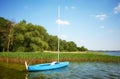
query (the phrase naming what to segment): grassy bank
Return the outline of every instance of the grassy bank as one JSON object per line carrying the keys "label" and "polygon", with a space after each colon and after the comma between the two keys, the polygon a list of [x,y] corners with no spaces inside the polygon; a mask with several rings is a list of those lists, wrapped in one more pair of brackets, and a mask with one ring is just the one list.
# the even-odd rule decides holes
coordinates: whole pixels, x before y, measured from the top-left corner
{"label": "grassy bank", "polygon": [[[51,62],[53,61],[57,61],[57,58],[58,54],[54,52],[55,53],[50,53],[46,52],[44,53],[38,52],[40,53],[32,52],[7,52],[9,53],[5,52],[1,52],[3,53],[0,53],[0,66],[2,66],[7,68],[12,69],[19,71],[25,71],[24,61],[26,61],[30,64],[43,63]],[[120,63],[120,56],[111,56],[97,53],[89,52],[76,53],[76,52],[74,53],[71,52],[67,53],[61,53],[60,56],[60,61],[78,62],[107,62]]]}
{"label": "grassy bank", "polygon": [[[0,53],[0,60],[1,62],[12,63],[24,64],[24,61],[26,61],[30,64],[33,63],[31,64],[38,63],[44,63],[48,62],[57,61],[57,53],[47,53],[49,52],[45,53],[41,53],[29,52],[8,52],[10,53],[3,52],[5,53]],[[112,62],[119,63],[120,61],[120,56],[112,56],[100,54],[91,52],[81,53],[75,53],[69,52],[71,53],[61,53],[60,56],[60,61],[64,61],[77,62]]]}

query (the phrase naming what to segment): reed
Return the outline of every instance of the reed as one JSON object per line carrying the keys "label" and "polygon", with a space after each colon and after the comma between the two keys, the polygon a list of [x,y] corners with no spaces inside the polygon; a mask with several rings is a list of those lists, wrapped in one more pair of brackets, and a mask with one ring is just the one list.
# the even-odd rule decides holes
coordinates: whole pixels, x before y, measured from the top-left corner
{"label": "reed", "polygon": [[[38,53],[32,52],[2,52],[4,53],[0,53],[0,60],[1,62],[12,63],[24,64],[24,60],[25,61],[29,62],[29,64],[39,63],[43,63],[55,61],[57,60],[57,53],[50,53],[46,52],[48,53],[44,52],[46,53],[41,52],[43,53],[39,52]],[[64,61],[77,62],[109,62],[120,63],[120,56],[112,56],[101,54],[91,52],[81,53],[75,53],[69,52],[71,53],[61,53],[60,56],[60,61]]]}
{"label": "reed", "polygon": [[16,70],[19,71],[25,72],[25,68],[26,69],[24,65],[20,64],[12,63],[13,64],[10,63],[0,62],[0,66],[3,67],[10,69]]}

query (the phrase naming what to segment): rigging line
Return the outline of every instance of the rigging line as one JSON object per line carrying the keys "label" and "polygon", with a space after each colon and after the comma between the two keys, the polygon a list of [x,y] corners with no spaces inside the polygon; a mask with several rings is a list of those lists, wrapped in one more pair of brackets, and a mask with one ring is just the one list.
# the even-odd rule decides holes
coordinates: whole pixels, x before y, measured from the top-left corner
{"label": "rigging line", "polygon": [[[60,47],[60,24],[58,22],[58,61],[59,63],[59,59]],[[60,20],[60,6],[58,6],[58,20]]]}

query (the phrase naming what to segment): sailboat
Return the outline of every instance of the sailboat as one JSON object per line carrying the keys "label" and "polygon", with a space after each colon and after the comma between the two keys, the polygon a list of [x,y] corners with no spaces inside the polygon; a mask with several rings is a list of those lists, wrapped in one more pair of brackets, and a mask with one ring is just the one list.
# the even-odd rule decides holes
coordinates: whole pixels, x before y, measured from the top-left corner
{"label": "sailboat", "polygon": [[[58,26],[58,58],[57,62],[55,61],[51,63],[46,63],[33,65],[27,65],[27,62],[25,61],[26,70],[29,71],[41,71],[48,70],[61,68],[69,65],[69,62],[68,61],[64,62],[59,62],[59,57],[60,49],[59,51],[60,44],[59,33],[60,29],[59,31],[60,25],[59,23]],[[58,6],[58,20],[60,20],[60,6]]]}

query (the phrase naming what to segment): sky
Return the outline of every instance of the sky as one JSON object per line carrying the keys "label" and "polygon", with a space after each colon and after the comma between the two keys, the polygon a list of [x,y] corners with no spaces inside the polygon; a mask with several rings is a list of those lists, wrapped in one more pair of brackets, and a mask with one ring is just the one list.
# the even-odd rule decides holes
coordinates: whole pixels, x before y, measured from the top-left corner
{"label": "sky", "polygon": [[41,25],[42,26],[46,29],[49,34],[54,35],[58,35],[58,26],[59,28],[59,35],[61,39],[68,41],[74,41],[77,45],[78,47],[83,46],[89,49],[90,50],[120,50],[120,0],[0,0],[0,17],[4,17],[4,18],[8,19],[17,23],[24,19],[25,20],[29,23],[30,22],[33,24]]}

